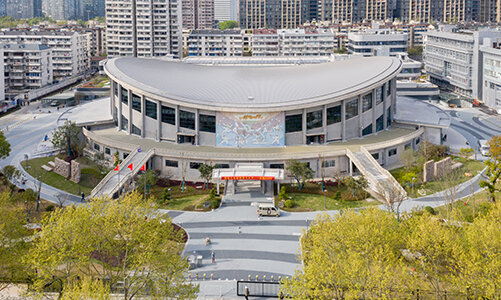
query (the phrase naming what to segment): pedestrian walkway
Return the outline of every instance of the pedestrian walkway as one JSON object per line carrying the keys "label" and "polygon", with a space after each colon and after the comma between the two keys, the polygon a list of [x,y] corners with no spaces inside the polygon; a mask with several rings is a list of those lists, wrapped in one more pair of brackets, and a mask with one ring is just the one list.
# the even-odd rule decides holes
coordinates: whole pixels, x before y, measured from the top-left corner
{"label": "pedestrian walkway", "polygon": [[[402,197],[399,199],[404,199],[407,197],[407,193],[393,176],[377,162],[369,152],[362,146],[359,152],[353,152],[347,149],[347,155],[350,160],[365,177],[367,180],[369,185],[368,190],[371,195],[380,201],[385,201],[388,197]],[[397,196],[396,193],[401,195]]]}
{"label": "pedestrian walkway", "polygon": [[122,163],[118,167],[118,171],[111,170],[91,192],[91,197],[99,197],[104,196],[113,197],[114,194],[127,183],[131,183],[134,177],[154,154],[154,148],[147,151],[142,151],[138,147],[136,150],[132,151]]}

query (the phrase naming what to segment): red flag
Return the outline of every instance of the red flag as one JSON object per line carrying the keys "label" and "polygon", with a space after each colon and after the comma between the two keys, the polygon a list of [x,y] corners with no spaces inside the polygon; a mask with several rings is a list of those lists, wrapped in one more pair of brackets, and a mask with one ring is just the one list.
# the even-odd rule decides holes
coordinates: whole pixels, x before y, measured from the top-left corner
{"label": "red flag", "polygon": [[119,171],[119,166],[118,163],[114,169],[114,171]]}
{"label": "red flag", "polygon": [[146,169],[145,165],[144,163],[140,169],[140,171],[145,171]]}
{"label": "red flag", "polygon": [[128,164],[128,167],[132,172],[133,168],[133,164],[132,162],[129,166]]}

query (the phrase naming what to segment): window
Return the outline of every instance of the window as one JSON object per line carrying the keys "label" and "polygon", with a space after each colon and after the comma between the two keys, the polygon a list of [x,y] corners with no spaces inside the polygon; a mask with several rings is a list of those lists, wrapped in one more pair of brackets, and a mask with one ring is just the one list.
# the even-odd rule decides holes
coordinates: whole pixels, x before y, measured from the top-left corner
{"label": "window", "polygon": [[128,131],[128,119],[126,118],[122,115],[121,118],[121,127],[119,127],[123,130]]}
{"label": "window", "polygon": [[383,102],[383,87],[381,86],[380,88],[376,89],[376,105],[377,105]]}
{"label": "window", "polygon": [[323,160],[322,167],[324,168],[335,167],[335,160],[325,160],[324,162]]}
{"label": "window", "polygon": [[415,142],[415,143],[417,146],[420,142],[420,138],[417,138]]}
{"label": "window", "polygon": [[362,136],[366,136],[367,135],[372,134],[372,124],[364,128],[362,132]]}
{"label": "window", "polygon": [[379,158],[379,153],[373,153],[372,155],[375,160],[378,160]]}
{"label": "window", "polygon": [[390,149],[388,152],[388,156],[390,157],[393,156],[397,154],[397,148],[392,148],[394,149]]}
{"label": "window", "polygon": [[100,145],[95,143],[94,144],[94,150],[99,151],[100,151]]}
{"label": "window", "polygon": [[378,132],[384,129],[384,115],[381,115],[378,119],[377,117],[376,124],[376,132]]}
{"label": "window", "polygon": [[128,156],[130,154],[126,153],[123,153],[123,159],[125,160]]}
{"label": "window", "polygon": [[217,163],[219,164],[215,164],[215,168],[223,169],[226,168],[230,168],[229,164],[225,163]]}
{"label": "window", "polygon": [[121,99],[122,103],[123,103],[127,105],[128,105],[128,91],[122,87],[121,90]]}
{"label": "window", "polygon": [[141,129],[140,129],[134,125],[132,125],[131,132],[132,134],[139,135],[140,137],[141,133]]}
{"label": "window", "polygon": [[202,164],[203,163],[197,162],[190,162],[190,169],[196,169],[198,170]]}
{"label": "window", "polygon": [[200,131],[215,133],[216,131],[216,118],[215,116],[200,114],[199,117],[199,121]]}
{"label": "window", "polygon": [[365,112],[371,109],[372,109],[372,93],[368,93],[370,94],[363,95],[362,98],[362,112]]}
{"label": "window", "polygon": [[173,125],[175,125],[175,117],[176,119],[175,113],[175,109],[161,105],[161,118],[162,122]]}
{"label": "window", "polygon": [[392,119],[391,114],[391,107],[388,107],[387,112],[387,126],[389,127],[391,124]]}
{"label": "window", "polygon": [[275,164],[270,164],[269,168],[274,169],[284,169],[284,164],[282,163],[273,163]]}
{"label": "window", "polygon": [[354,99],[347,102],[346,101],[345,108],[345,116],[346,120],[350,119],[358,115],[358,99]]}
{"label": "window", "polygon": [[134,94],[132,94],[132,109],[137,111],[140,112],[141,112],[141,97],[138,96]]}
{"label": "window", "polygon": [[339,105],[337,106],[328,108],[327,111],[327,125],[331,125],[332,124],[341,122],[341,105]]}
{"label": "window", "polygon": [[195,114],[191,112],[181,110],[179,111],[180,127],[181,127],[189,129],[195,129]]}
{"label": "window", "polygon": [[114,91],[114,95],[118,97],[118,84],[115,82],[113,82]]}
{"label": "window", "polygon": [[168,167],[176,167],[176,168],[178,167],[178,163],[177,161],[169,160],[165,160],[165,166]]}
{"label": "window", "polygon": [[157,104],[154,102],[147,100],[145,102],[145,115],[156,120],[157,118]]}
{"label": "window", "polygon": [[299,114],[295,115],[285,116],[285,121],[286,133],[302,131],[303,130],[302,125],[302,114]]}
{"label": "window", "polygon": [[308,130],[311,129],[322,127],[322,110],[320,110],[316,111],[307,113],[307,128]]}
{"label": "window", "polygon": [[411,147],[411,143],[407,143],[409,144],[405,144],[404,149],[405,150],[412,148]]}
{"label": "window", "polygon": [[105,154],[110,155],[111,155],[111,151],[109,147],[108,149],[106,146],[105,150]]}

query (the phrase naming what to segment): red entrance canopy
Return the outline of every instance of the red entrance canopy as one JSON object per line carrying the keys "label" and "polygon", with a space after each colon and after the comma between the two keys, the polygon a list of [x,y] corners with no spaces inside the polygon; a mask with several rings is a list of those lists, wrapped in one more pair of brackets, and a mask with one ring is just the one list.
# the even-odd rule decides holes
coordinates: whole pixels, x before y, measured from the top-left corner
{"label": "red entrance canopy", "polygon": [[275,177],[273,176],[223,176],[222,175],[221,180],[261,180],[270,181],[275,180]]}

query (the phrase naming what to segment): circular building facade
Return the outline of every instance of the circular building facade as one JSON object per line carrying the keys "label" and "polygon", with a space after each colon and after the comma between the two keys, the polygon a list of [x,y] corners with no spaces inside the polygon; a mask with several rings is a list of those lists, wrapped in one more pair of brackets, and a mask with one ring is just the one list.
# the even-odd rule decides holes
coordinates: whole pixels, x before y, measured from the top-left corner
{"label": "circular building facade", "polygon": [[181,144],[221,147],[254,148],[320,144],[348,140],[374,134],[390,126],[395,106],[395,78],[401,68],[401,60],[387,57],[371,57],[326,63],[305,65],[248,67],[244,66],[208,66],[150,59],[128,58],[117,58],[107,61],[104,70],[112,80],[111,109],[116,125],[125,132],[145,138]]}

